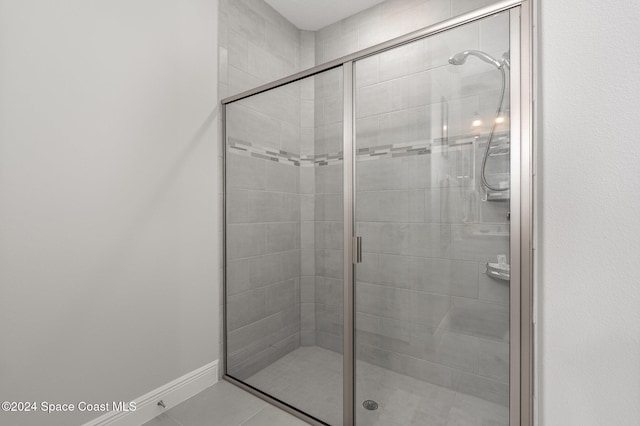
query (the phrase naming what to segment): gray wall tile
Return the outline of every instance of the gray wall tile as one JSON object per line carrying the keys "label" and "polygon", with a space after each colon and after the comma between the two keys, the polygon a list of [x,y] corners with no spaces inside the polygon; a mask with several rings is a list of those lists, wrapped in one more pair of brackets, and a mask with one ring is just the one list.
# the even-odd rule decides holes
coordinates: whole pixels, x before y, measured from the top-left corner
{"label": "gray wall tile", "polygon": [[411,323],[383,317],[373,314],[368,314],[360,312],[356,314],[356,332],[361,333],[366,332],[373,335],[387,337],[392,339],[395,341],[401,341],[406,343],[410,343],[412,335]]}
{"label": "gray wall tile", "polygon": [[227,267],[227,291],[229,295],[243,292],[250,289],[249,259],[242,259],[240,260],[233,260],[228,262]]}
{"label": "gray wall tile", "polygon": [[248,60],[249,56],[248,49],[248,40],[234,31],[231,31],[228,46],[228,64],[242,71],[248,72]]}
{"label": "gray wall tile", "polygon": [[[370,117],[357,118],[355,126],[356,130],[355,143],[356,149],[380,146],[384,144],[380,134],[380,116],[368,116]],[[359,161],[358,167],[360,163],[364,163],[364,161]]]}
{"label": "gray wall tile", "polygon": [[445,32],[426,39],[424,44],[425,64],[425,68],[434,68],[448,65],[448,59],[453,55],[464,50],[479,49],[479,25],[476,23],[471,23],[458,28],[453,32]]}
{"label": "gray wall tile", "polygon": [[323,41],[323,61],[326,62],[341,57],[358,50],[358,35],[357,31],[352,31],[341,35],[339,38],[334,38]]}
{"label": "gray wall tile", "polygon": [[300,291],[300,303],[315,303],[315,282],[316,278],[313,276],[301,276]]}
{"label": "gray wall tile", "polygon": [[477,272],[478,264],[472,262],[453,260],[451,262],[452,268],[451,295],[470,298],[478,298],[478,279]]}
{"label": "gray wall tile", "polygon": [[358,345],[358,359],[376,365],[431,383],[450,388],[452,387],[452,374],[454,370],[448,367],[435,363],[404,355],[382,350],[382,349],[370,346]]}
{"label": "gray wall tile", "polygon": [[285,164],[272,161],[266,161],[266,191],[275,191],[297,193],[298,191],[298,175],[297,177],[298,168]]}
{"label": "gray wall tile", "polygon": [[282,259],[282,270],[283,280],[295,279],[299,279],[301,275],[301,250],[293,250],[281,253]]}
{"label": "gray wall tile", "polygon": [[507,384],[495,381],[458,370],[452,370],[452,388],[457,391],[476,396],[483,399],[503,405],[508,405],[509,397],[509,387]]}
{"label": "gray wall tile", "polygon": [[265,253],[265,225],[261,224],[227,224],[227,255],[229,260],[259,255]]}
{"label": "gray wall tile", "polygon": [[230,189],[265,189],[265,161],[260,159],[234,155],[229,155],[227,161],[228,161],[227,184]]}
{"label": "gray wall tile", "polygon": [[409,224],[410,240],[410,253],[414,256],[442,258],[450,258],[451,248],[451,229],[450,225],[440,224]]}
{"label": "gray wall tile", "polygon": [[296,289],[295,280],[288,280],[286,281],[271,285],[266,288],[266,310],[268,314],[274,313],[280,311],[293,307],[296,301]]}
{"label": "gray wall tile", "polygon": [[381,239],[383,223],[357,221],[356,225],[357,229],[357,234],[362,237],[363,251],[367,253],[377,253],[381,252]]}
{"label": "gray wall tile", "polygon": [[291,25],[283,26],[281,23],[275,24],[271,22],[267,22],[266,27],[266,46],[269,51],[282,58],[291,62],[295,65],[298,59],[299,53],[299,31]]}
{"label": "gray wall tile", "polygon": [[343,226],[342,222],[316,222],[315,227],[315,248],[323,249],[343,250]]}
{"label": "gray wall tile", "polygon": [[423,40],[419,40],[394,49],[389,50],[378,55],[379,59],[379,80],[389,80],[422,71],[424,71],[424,44]]}
{"label": "gray wall tile", "polygon": [[[431,327],[440,327],[450,310],[451,301],[449,296],[415,291],[410,293],[410,319],[413,322]],[[406,306],[402,307],[406,310]]]}
{"label": "gray wall tile", "polygon": [[410,195],[409,191],[403,190],[397,190],[393,191],[378,191],[378,217],[380,221],[387,222],[401,222],[406,223],[409,219],[409,205]]}
{"label": "gray wall tile", "polygon": [[383,242],[380,246],[380,251],[385,254],[408,255],[410,251],[409,248],[409,228],[408,224],[398,223],[382,223],[380,228],[380,240]]}
{"label": "gray wall tile", "polygon": [[316,302],[320,304],[329,305],[339,307],[343,306],[344,289],[343,280],[334,278],[325,278],[319,280],[316,285]]}
{"label": "gray wall tile", "polygon": [[393,287],[404,288],[410,288],[410,267],[411,259],[407,256],[381,254],[380,257],[380,268],[379,272],[380,276],[379,280],[383,284]]}
{"label": "gray wall tile", "polygon": [[339,221],[343,220],[343,198],[341,194],[317,194],[315,197],[315,217],[317,221]]}
{"label": "gray wall tile", "polygon": [[315,331],[316,327],[315,314],[315,303],[303,303],[300,305],[301,313],[301,330],[311,331],[311,330]]}
{"label": "gray wall tile", "polygon": [[229,330],[233,330],[256,321],[266,316],[265,289],[261,288],[234,295],[229,296],[228,299],[227,319]]}
{"label": "gray wall tile", "polygon": [[283,193],[283,202],[281,208],[281,216],[283,221],[291,221],[300,222],[301,218],[301,203],[300,196],[296,193]]}
{"label": "gray wall tile", "polygon": [[[355,65],[355,83],[357,87],[370,85],[379,82],[379,55],[374,55],[357,61]],[[360,31],[360,35],[362,35],[363,31]]]}
{"label": "gray wall tile", "polygon": [[509,341],[509,308],[503,305],[475,300],[453,297],[452,299],[451,308],[443,322],[443,327],[452,331],[498,341]]}
{"label": "gray wall tile", "polygon": [[482,300],[501,303],[505,305],[509,305],[510,287],[509,282],[492,278],[485,273],[486,269],[486,263],[478,263],[479,293],[478,298]]}
{"label": "gray wall tile", "polygon": [[356,191],[387,190],[394,190],[407,189],[409,185],[409,176],[407,164],[409,160],[404,158],[398,158],[396,159],[389,159],[365,161],[358,161],[356,169],[357,175]]}
{"label": "gray wall tile", "polygon": [[502,254],[509,255],[509,237],[507,225],[486,225],[451,225],[452,253],[453,258],[463,260],[472,260],[482,262],[495,262],[497,255]]}
{"label": "gray wall tile", "polygon": [[463,335],[458,333],[444,332],[439,340],[437,350],[437,358],[439,363],[458,369],[474,373],[478,373],[479,363],[479,346],[477,338]]}
{"label": "gray wall tile", "polygon": [[265,248],[267,252],[272,253],[293,250],[299,248],[299,223],[295,222],[289,222],[285,223],[269,223],[265,225],[265,233],[266,237]]}
{"label": "gray wall tile", "polygon": [[274,343],[251,357],[236,365],[230,367],[230,371],[233,376],[241,380],[246,380],[253,375],[300,346],[300,332],[287,335],[287,337]]}
{"label": "gray wall tile", "polygon": [[253,223],[260,222],[278,222],[283,220],[282,214],[283,204],[283,193],[260,191],[249,191],[248,198],[248,221]]}
{"label": "gray wall tile", "polygon": [[410,264],[410,288],[416,290],[447,295],[451,294],[452,277],[454,270],[452,263],[449,259],[440,259],[430,258],[412,257]]}
{"label": "gray wall tile", "polygon": [[248,39],[253,40],[264,40],[265,34],[265,28],[266,24],[264,18],[249,8],[242,2],[234,1],[229,1],[228,6],[227,14],[229,21],[229,28],[235,30]]}
{"label": "gray wall tile", "polygon": [[252,42],[249,42],[248,49],[249,54],[248,67],[248,72],[254,76],[258,76],[261,81],[266,82],[274,80],[286,75],[287,66],[283,60],[263,47]]}
{"label": "gray wall tile", "polygon": [[509,347],[508,343],[498,342],[481,339],[479,339],[479,374],[486,377],[505,383],[509,383]]}
{"label": "gray wall tile", "polygon": [[315,258],[316,274],[318,275],[337,279],[341,279],[343,275],[343,250],[325,249],[317,249]]}
{"label": "gray wall tile", "polygon": [[280,313],[277,313],[243,327],[241,327],[233,331],[228,334],[228,340],[229,352],[235,353],[243,348],[272,334],[277,332],[283,328],[282,317]]}
{"label": "gray wall tile", "polygon": [[380,275],[380,254],[372,253],[364,253],[361,263],[356,264],[355,277],[356,280],[366,283],[375,284],[381,284]]}
{"label": "gray wall tile", "polygon": [[301,272],[303,276],[312,276],[316,274],[315,259],[315,249],[305,249],[301,251]]}
{"label": "gray wall tile", "polygon": [[302,330],[300,334],[301,338],[301,346],[316,346],[316,332],[315,330],[311,331],[306,331]]}
{"label": "gray wall tile", "polygon": [[410,319],[410,312],[408,308],[411,302],[411,298],[415,296],[412,292],[402,289],[390,288],[388,287],[357,282],[356,285],[356,310],[359,312],[395,319],[407,321]]}
{"label": "gray wall tile", "polygon": [[343,311],[339,306],[320,304],[316,304],[316,318],[317,330],[327,334],[330,334],[336,336],[343,336]]}
{"label": "gray wall tile", "polygon": [[331,350],[338,353],[343,353],[343,337],[334,335],[317,330],[316,333],[316,344],[320,347],[326,349]]}
{"label": "gray wall tile", "polygon": [[300,244],[301,249],[307,249],[311,250],[315,248],[315,222],[311,221],[301,222],[301,246]]}
{"label": "gray wall tile", "polygon": [[262,287],[271,284],[282,281],[283,279],[283,262],[281,253],[276,253],[250,258],[249,260],[250,282],[252,288]]}
{"label": "gray wall tile", "polygon": [[229,91],[225,97],[245,91],[258,86],[261,84],[261,80],[258,78],[248,73],[236,68],[232,66],[229,66],[227,71],[228,75],[228,85]]}
{"label": "gray wall tile", "polygon": [[249,202],[248,203],[249,191],[241,190],[229,190],[226,195],[227,223],[239,223],[248,222]]}
{"label": "gray wall tile", "polygon": [[[315,180],[316,185],[315,188],[316,192],[321,193],[326,193],[341,194],[343,191],[343,165],[341,161],[339,164],[328,165],[320,167],[316,167]],[[343,141],[340,137],[340,143]]]}

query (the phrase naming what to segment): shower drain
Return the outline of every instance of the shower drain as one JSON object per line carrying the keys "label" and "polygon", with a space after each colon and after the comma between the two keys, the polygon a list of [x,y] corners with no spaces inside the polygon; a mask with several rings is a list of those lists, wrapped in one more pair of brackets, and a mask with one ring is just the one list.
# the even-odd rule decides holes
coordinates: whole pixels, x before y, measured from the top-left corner
{"label": "shower drain", "polygon": [[368,410],[376,410],[378,407],[378,403],[372,400],[365,400],[363,403],[363,407]]}

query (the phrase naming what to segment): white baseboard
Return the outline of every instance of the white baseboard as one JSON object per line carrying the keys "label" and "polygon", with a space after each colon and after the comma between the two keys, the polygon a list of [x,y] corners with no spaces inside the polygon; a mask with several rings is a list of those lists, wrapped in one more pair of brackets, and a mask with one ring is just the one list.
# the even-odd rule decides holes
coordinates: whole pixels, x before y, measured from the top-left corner
{"label": "white baseboard", "polygon": [[[84,424],[83,426],[139,426],[213,385],[218,381],[218,362],[217,360],[174,380],[134,400],[136,407],[135,411],[112,411]],[[156,404],[162,399],[167,408],[160,407]]]}

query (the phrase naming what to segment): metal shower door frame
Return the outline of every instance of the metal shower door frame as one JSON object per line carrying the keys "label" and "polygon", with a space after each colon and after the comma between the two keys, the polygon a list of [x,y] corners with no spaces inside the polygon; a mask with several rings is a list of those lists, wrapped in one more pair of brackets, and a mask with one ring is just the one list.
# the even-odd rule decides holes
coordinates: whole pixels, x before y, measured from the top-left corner
{"label": "metal shower door frame", "polygon": [[343,389],[343,426],[355,426],[355,257],[355,161],[355,107],[354,74],[356,62],[367,57],[452,29],[504,11],[509,11],[511,64],[510,85],[511,125],[510,129],[511,151],[511,189],[510,253],[511,265],[510,298],[510,425],[533,426],[533,124],[532,9],[531,0],[503,0],[329,62],[221,100],[223,159],[223,329],[222,348],[225,380],[313,425],[326,425],[321,421],[312,417],[296,408],[228,375],[227,366],[227,269],[226,247],[227,237],[226,208],[226,106],[231,103],[336,68],[342,68],[344,97],[343,120],[344,272]]}

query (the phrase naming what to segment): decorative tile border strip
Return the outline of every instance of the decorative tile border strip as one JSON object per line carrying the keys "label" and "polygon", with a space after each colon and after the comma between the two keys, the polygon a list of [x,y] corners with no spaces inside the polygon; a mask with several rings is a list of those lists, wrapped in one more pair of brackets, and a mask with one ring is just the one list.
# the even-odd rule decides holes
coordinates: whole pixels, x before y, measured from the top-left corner
{"label": "decorative tile border strip", "polygon": [[[429,154],[444,147],[458,147],[472,145],[475,136],[464,135],[445,139],[439,138],[426,141],[418,141],[361,148],[357,149],[356,158],[360,161],[376,160],[382,158],[395,158]],[[248,142],[233,138],[229,138],[229,152],[300,167],[326,166],[340,163],[343,159],[343,151],[309,156],[303,156],[285,151],[256,146]],[[496,134],[498,140],[504,140],[508,132],[501,132]],[[481,144],[487,143],[484,139]]]}
{"label": "decorative tile border strip", "polygon": [[313,166],[314,159],[292,153],[282,150],[278,150],[254,145],[248,142],[233,138],[228,138],[228,146],[230,152],[238,154],[291,165],[296,166]]}

